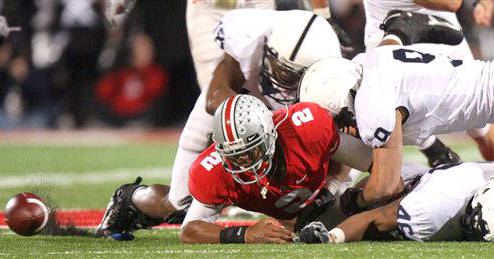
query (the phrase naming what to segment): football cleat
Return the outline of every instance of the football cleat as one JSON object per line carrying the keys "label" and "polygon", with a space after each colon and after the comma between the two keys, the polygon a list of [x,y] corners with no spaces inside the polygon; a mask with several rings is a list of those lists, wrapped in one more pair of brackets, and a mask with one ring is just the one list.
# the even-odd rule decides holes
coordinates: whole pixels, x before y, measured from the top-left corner
{"label": "football cleat", "polygon": [[457,45],[463,41],[464,37],[463,33],[461,29],[442,18],[437,16],[417,13],[413,12],[396,10],[390,10],[380,27],[385,32],[384,36],[391,34],[396,35],[402,41],[403,45],[409,45],[417,43],[433,43],[440,44]]}
{"label": "football cleat", "polygon": [[453,151],[448,147],[443,144],[439,139],[436,139],[434,143],[429,147],[420,151],[428,158],[428,165],[433,168],[443,164],[448,164],[461,163],[462,161],[458,154]]}
{"label": "football cleat", "polygon": [[294,232],[298,232],[305,226],[310,222],[314,221],[326,211],[330,207],[335,203],[336,199],[334,195],[327,189],[324,187],[316,198],[310,205],[303,209],[298,217],[294,227]]}
{"label": "football cleat", "polygon": [[128,241],[133,239],[132,232],[139,229],[151,228],[164,222],[164,219],[160,218],[153,218],[146,215],[135,206],[132,201],[132,195],[138,188],[146,185],[140,185],[142,179],[141,177],[137,177],[134,183],[126,184],[123,185],[118,188],[113,195],[107,207],[104,215],[102,221],[96,231],[97,234],[102,236],[111,237],[116,240]]}

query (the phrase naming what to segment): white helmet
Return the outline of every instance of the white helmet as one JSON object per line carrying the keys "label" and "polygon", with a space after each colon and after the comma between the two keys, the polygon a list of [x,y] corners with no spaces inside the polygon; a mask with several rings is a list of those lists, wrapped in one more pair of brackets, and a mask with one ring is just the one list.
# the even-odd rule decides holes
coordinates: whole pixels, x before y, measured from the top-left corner
{"label": "white helmet", "polygon": [[[481,238],[486,241],[494,242],[494,233],[491,232],[490,229],[494,229],[494,178],[491,178],[487,184],[478,189],[474,196],[463,220],[465,227],[469,228],[473,233],[476,237]],[[465,222],[465,216],[467,219]]]}
{"label": "white helmet", "polygon": [[225,170],[232,174],[233,178],[240,184],[249,184],[257,182],[266,175],[270,168],[275,149],[275,145],[277,134],[272,117],[272,112],[258,99],[250,95],[237,95],[229,98],[217,109],[213,118],[213,139],[216,144],[216,150],[221,156]]}
{"label": "white helmet", "polygon": [[344,58],[330,57],[318,61],[310,66],[304,74],[300,82],[299,88],[298,97],[301,102],[311,102],[316,103],[330,112],[334,119],[344,111],[353,117],[354,113],[354,99],[356,92],[360,86],[362,78],[362,68],[360,64]]}
{"label": "white helmet", "polygon": [[296,11],[290,11],[286,18],[282,20],[274,26],[270,34],[266,37],[262,62],[261,83],[263,94],[270,97],[276,101],[283,104],[287,103],[290,104],[296,102],[296,90],[300,79],[303,73],[309,65],[322,58],[329,57],[341,57],[341,53],[339,41],[336,34],[329,23],[323,18],[311,12],[298,10]]}

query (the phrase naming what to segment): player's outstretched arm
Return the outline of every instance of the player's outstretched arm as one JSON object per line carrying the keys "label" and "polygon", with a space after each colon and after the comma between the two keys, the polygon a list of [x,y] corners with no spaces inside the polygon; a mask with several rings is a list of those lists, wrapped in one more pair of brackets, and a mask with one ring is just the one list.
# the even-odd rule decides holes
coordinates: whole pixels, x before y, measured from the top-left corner
{"label": "player's outstretched arm", "polygon": [[225,53],[223,58],[217,66],[213,74],[213,77],[208,88],[206,104],[206,110],[209,114],[214,115],[214,113],[221,103],[229,97],[237,94],[238,93],[234,90],[238,90],[245,82],[243,74],[241,71],[239,63],[231,56]]}
{"label": "player's outstretched arm", "polygon": [[402,119],[403,117],[400,111],[396,111],[396,120],[394,129],[390,136],[388,141],[381,147],[373,149],[373,163],[369,179],[363,190],[361,197],[357,198],[357,203],[361,203],[358,207],[368,207],[365,205],[389,201],[394,196],[403,190],[403,184],[400,177],[400,172],[402,161]]}
{"label": "player's outstretched arm", "polygon": [[398,208],[401,198],[400,198],[385,206],[353,215],[329,231],[326,228],[321,222],[315,221],[308,224],[301,230],[297,241],[305,243],[327,243],[334,244],[348,242],[361,241],[364,237],[364,235],[372,239],[382,236],[378,233],[385,233],[397,229],[397,218]]}
{"label": "player's outstretched arm", "polygon": [[180,235],[182,242],[187,243],[277,243],[279,244],[292,242],[293,233],[283,227],[277,225],[277,221],[271,218],[267,218],[260,221],[255,225],[247,227],[248,226],[231,227],[227,228],[211,223],[199,220],[188,222],[183,228]]}
{"label": "player's outstretched arm", "polygon": [[436,10],[454,12],[459,11],[457,10],[461,7],[462,1],[463,0],[450,0],[446,1],[442,0],[414,0],[415,3],[429,9]]}
{"label": "player's outstretched arm", "polygon": [[341,223],[336,227],[341,229],[344,234],[344,242],[348,242],[359,241],[363,239],[365,233],[373,226],[374,226],[377,231],[382,232],[388,232],[397,229],[397,218],[398,208],[401,198],[387,205],[368,211],[363,212],[352,216]]}

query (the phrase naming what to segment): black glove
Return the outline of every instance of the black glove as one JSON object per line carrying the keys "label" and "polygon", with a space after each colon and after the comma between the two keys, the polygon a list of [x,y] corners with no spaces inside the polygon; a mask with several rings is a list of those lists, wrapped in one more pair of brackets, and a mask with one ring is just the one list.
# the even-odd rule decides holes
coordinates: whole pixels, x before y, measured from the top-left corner
{"label": "black glove", "polygon": [[471,204],[469,204],[466,211],[465,215],[462,216],[461,221],[461,225],[462,225],[465,238],[470,241],[484,241],[483,237],[489,233],[489,229],[488,228],[487,223],[482,217],[482,207],[479,203],[475,208],[471,209]]}
{"label": "black glove", "polygon": [[409,45],[417,43],[432,43],[453,45],[457,45],[463,41],[464,36],[462,31],[448,21],[438,16],[423,14],[413,12],[397,10],[390,10],[380,27],[385,33],[385,35],[392,34],[400,38],[400,39],[404,45]]}
{"label": "black glove", "polygon": [[316,221],[308,224],[308,225],[301,229],[299,236],[296,242],[309,243],[307,244],[316,243],[329,243],[330,238],[329,236],[329,232],[322,222],[318,221]]}
{"label": "black glove", "polygon": [[334,195],[327,189],[323,187],[319,194],[313,202],[308,206],[302,210],[298,217],[294,227],[294,232],[298,232],[305,226],[310,222],[315,220],[331,206],[335,203],[336,199]]}
{"label": "black glove", "polygon": [[130,233],[139,229],[149,228],[160,224],[165,221],[161,218],[153,218],[146,215],[135,206],[132,202],[132,196],[136,189],[146,185],[138,185],[142,182],[142,177],[137,177],[134,183],[126,184],[123,185],[118,188],[113,195],[106,209],[106,211],[101,223],[96,232],[98,234],[111,237],[117,240],[126,240],[124,239],[114,238],[114,233]]}
{"label": "black glove", "polygon": [[350,188],[349,188],[341,195],[340,200],[340,208],[343,213],[350,216],[356,214],[365,210],[367,208],[363,208],[359,207],[357,201],[358,197],[363,190],[364,189]]}

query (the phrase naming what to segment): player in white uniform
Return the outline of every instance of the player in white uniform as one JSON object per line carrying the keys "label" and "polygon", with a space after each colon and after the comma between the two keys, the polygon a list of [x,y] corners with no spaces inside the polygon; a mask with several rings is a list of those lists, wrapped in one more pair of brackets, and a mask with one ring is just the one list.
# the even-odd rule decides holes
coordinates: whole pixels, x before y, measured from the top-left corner
{"label": "player in white uniform", "polygon": [[494,175],[494,163],[468,163],[444,165],[433,169],[416,179],[410,187],[411,191],[404,196],[385,206],[357,214],[347,219],[329,232],[318,223],[312,223],[300,232],[302,241],[317,243],[321,242],[336,243],[358,241],[362,240],[365,232],[373,226],[380,232],[398,231],[401,236],[407,239],[419,241],[442,241],[481,240],[492,241],[492,236],[487,225],[492,224],[492,197],[494,190],[490,190],[494,183],[491,179]]}
{"label": "player in white uniform", "polygon": [[[494,120],[494,111],[492,106],[494,91],[492,76],[494,69],[490,62],[455,60],[443,55],[434,55],[426,52],[417,45],[408,47],[396,45],[379,47],[355,57],[353,61],[335,58],[329,58],[317,62],[307,70],[301,82],[300,97],[301,101],[313,101],[330,110],[341,127],[357,127],[359,136],[365,144],[373,148],[374,155],[370,178],[364,190],[355,195],[354,211],[375,203],[385,201],[403,189],[398,173],[402,159],[402,145],[417,145],[431,135],[455,132],[480,127]],[[400,19],[409,19],[408,13],[401,13]],[[411,17],[422,17],[426,19],[430,17],[414,13]],[[389,40],[397,45],[398,41]],[[354,113],[356,120],[351,119]]]}
{"label": "player in white uniform", "polygon": [[[456,27],[461,28],[455,12],[461,7],[462,0],[441,1],[421,0],[395,0],[391,1],[381,0],[364,0],[363,2],[366,13],[366,21],[364,41],[367,50],[377,47],[382,40],[384,32],[379,27],[389,11],[396,9],[400,10],[433,15],[440,17],[444,19]],[[473,55],[465,38],[459,45],[431,44],[420,44],[422,49],[430,53],[446,55],[454,59],[473,60]],[[472,129],[465,132],[475,140],[485,159],[490,160],[494,160],[494,154],[489,154],[493,152],[484,138],[490,137],[494,137],[494,126],[487,137],[489,125],[476,129]],[[419,145],[420,150],[425,153],[438,152],[443,146],[435,136],[430,136],[421,143]],[[429,161],[430,165],[439,161]],[[492,0],[487,0],[488,4]],[[454,161],[459,159],[451,159]],[[447,152],[453,152],[448,150]]]}

